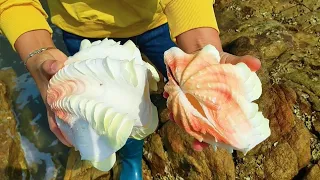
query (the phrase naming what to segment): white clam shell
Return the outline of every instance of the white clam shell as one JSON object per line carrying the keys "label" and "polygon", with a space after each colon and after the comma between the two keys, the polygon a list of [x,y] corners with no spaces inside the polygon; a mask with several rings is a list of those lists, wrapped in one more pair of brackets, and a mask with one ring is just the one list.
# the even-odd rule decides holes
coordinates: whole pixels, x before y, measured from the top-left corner
{"label": "white clam shell", "polygon": [[115,154],[125,143],[128,138],[142,139],[154,132],[158,124],[158,115],[156,107],[151,103],[149,88],[156,90],[159,76],[156,70],[149,64],[142,60],[140,52],[130,40],[123,45],[121,45],[113,40],[105,39],[102,41],[91,42],[85,39],[81,43],[80,51],[66,61],[65,66],[52,77],[49,83],[47,101],[51,108],[57,115],[57,123],[64,135],[80,153],[83,160],[89,160],[98,170],[109,171],[113,166],[116,159]]}

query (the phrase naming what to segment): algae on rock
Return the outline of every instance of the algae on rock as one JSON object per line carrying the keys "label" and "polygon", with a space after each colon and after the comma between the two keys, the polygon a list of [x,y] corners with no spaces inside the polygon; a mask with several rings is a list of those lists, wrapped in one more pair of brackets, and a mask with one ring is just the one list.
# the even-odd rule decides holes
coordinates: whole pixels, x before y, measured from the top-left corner
{"label": "algae on rock", "polygon": [[21,147],[20,143],[20,136],[18,132],[17,133],[16,122],[15,117],[11,110],[11,103],[8,97],[8,86],[4,83],[0,81],[0,140],[1,144],[0,149],[0,175],[1,179],[5,180],[9,180],[13,179],[17,180],[26,178],[27,180],[29,177],[29,173],[26,160],[24,156],[24,153]]}

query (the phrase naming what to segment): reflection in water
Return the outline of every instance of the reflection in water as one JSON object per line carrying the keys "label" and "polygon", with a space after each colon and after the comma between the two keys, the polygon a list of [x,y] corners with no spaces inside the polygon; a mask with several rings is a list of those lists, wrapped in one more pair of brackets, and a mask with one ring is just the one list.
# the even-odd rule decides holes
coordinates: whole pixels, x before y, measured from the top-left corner
{"label": "reflection in water", "polygon": [[[18,130],[21,137],[21,143],[30,171],[32,179],[40,179],[44,180],[51,179],[63,179],[67,158],[68,148],[58,141],[54,134],[50,131],[47,120],[46,110],[38,90],[34,81],[30,75],[26,70],[18,55],[13,50],[7,39],[0,35],[0,71],[7,69],[13,69],[16,75],[14,82],[12,82],[15,86],[12,93],[13,105],[13,110],[16,117]],[[64,45],[62,42],[61,31],[54,26],[52,26],[54,33],[54,41],[57,47],[66,53]]]}
{"label": "reflection in water", "polygon": [[[44,164],[46,168],[45,169],[45,174],[44,179],[50,179],[54,177],[57,177],[57,170],[52,160],[52,156],[48,153],[39,152],[39,151],[35,146],[34,144],[29,141],[26,137],[21,136],[21,142],[24,152],[26,152],[25,157],[27,161],[29,167],[31,168],[35,165],[36,166],[42,164]],[[36,179],[38,178],[33,178]]]}
{"label": "reflection in water", "polygon": [[19,94],[15,101],[15,102],[20,105],[17,107],[21,110],[22,109],[31,101],[37,98],[40,94],[38,90],[34,81],[30,75],[30,73],[26,73],[24,74],[23,74],[16,79],[16,85],[15,90],[20,93]]}

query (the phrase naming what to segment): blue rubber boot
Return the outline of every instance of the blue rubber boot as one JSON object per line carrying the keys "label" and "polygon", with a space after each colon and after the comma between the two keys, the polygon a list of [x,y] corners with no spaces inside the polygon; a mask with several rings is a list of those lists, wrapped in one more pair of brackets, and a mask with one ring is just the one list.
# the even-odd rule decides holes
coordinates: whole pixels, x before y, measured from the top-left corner
{"label": "blue rubber boot", "polygon": [[142,180],[142,161],[143,145],[144,141],[142,140],[137,140],[129,138],[124,146],[118,151],[118,155],[120,164],[120,169],[119,180]]}

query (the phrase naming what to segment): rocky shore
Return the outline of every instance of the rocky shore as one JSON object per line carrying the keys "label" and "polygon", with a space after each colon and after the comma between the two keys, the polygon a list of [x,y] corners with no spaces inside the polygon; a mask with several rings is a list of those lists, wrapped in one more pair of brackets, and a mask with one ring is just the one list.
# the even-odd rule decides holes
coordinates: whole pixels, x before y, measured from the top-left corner
{"label": "rocky shore", "polygon": [[[257,102],[265,117],[270,120],[271,136],[265,141],[256,147],[245,156],[237,151],[232,154],[220,148],[215,152],[211,147],[201,152],[196,152],[191,149],[192,138],[185,133],[169,119],[168,114],[162,94],[163,83],[159,83],[160,90],[152,95],[152,100],[158,108],[161,123],[157,131],[146,139],[144,147],[143,170],[145,180],[182,180],[236,179],[253,180],[257,179],[280,180],[301,179],[314,180],[319,179],[320,175],[320,0],[284,0],[280,1],[272,0],[265,1],[255,0],[243,0],[239,1],[225,0],[216,0],[215,10],[220,30],[224,50],[237,55],[249,54],[258,57],[262,63],[262,68],[257,72],[263,84],[263,94]],[[0,123],[0,140],[2,144],[0,148],[0,177],[7,179],[22,179],[29,176],[28,168],[21,146],[20,138],[16,129],[16,123],[14,115],[11,111],[10,93],[14,85],[0,77],[0,100],[1,104]],[[101,172],[93,168],[86,162],[80,160],[79,153],[71,149],[65,169],[64,179],[71,180],[102,179],[106,180],[113,179],[113,175],[117,172],[117,165],[108,173]],[[9,76],[14,77],[14,73],[9,74],[7,70],[0,70],[5,77]]]}

